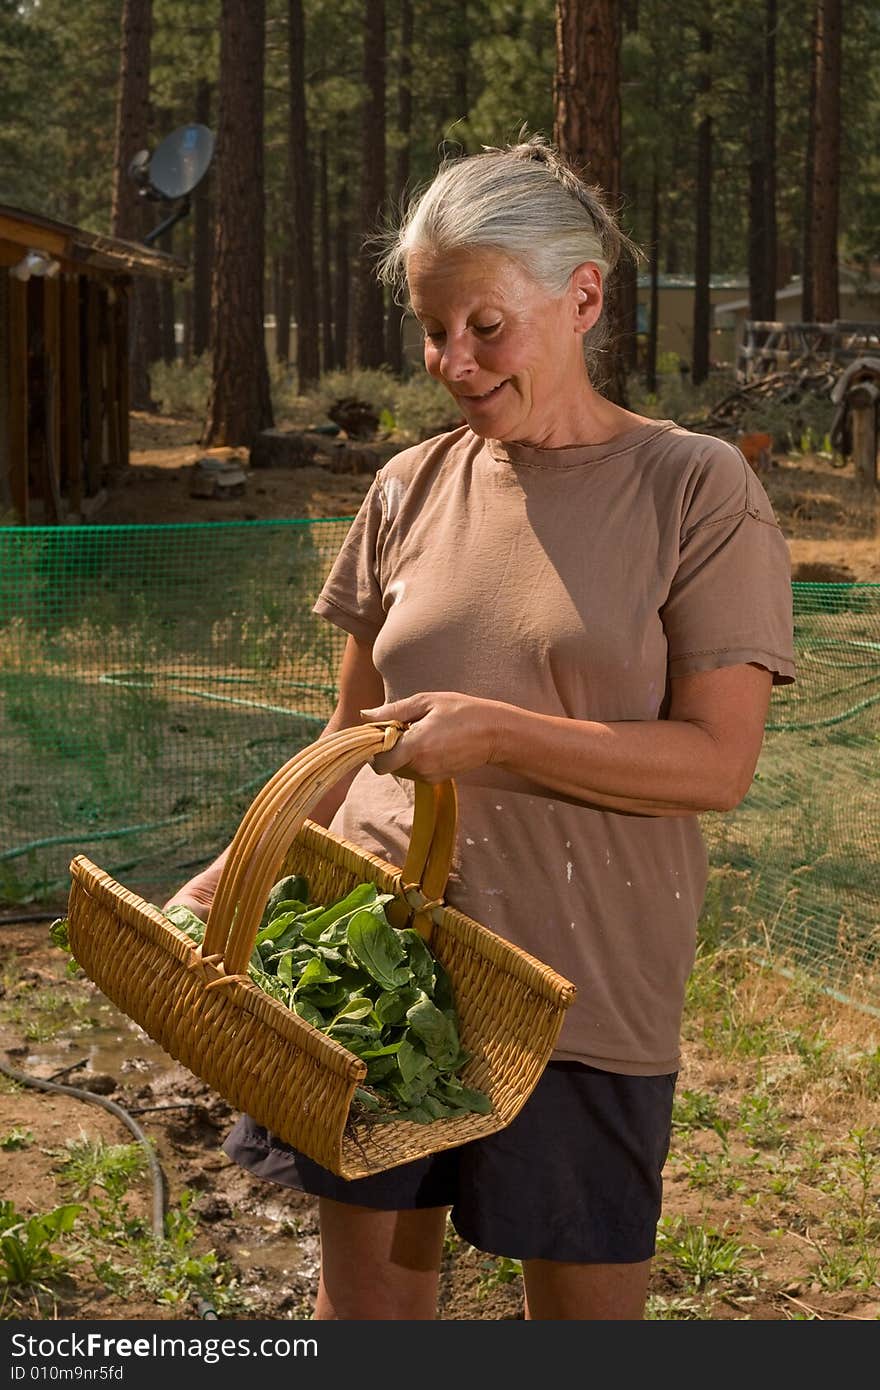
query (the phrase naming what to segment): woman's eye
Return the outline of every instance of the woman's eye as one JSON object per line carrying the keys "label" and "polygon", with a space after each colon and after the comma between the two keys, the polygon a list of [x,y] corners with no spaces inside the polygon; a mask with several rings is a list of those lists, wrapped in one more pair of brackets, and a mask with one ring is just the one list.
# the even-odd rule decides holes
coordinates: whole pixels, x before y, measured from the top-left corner
{"label": "woman's eye", "polygon": [[482,335],[487,336],[493,334],[501,327],[500,321],[492,324],[482,325],[474,325],[476,331]]}

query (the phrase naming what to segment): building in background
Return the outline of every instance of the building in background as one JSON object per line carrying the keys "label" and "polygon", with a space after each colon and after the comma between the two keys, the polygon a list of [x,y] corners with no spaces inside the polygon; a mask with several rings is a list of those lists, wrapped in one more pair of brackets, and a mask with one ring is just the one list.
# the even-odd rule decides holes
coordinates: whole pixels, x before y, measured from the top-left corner
{"label": "building in background", "polygon": [[0,524],[75,522],[90,514],[111,475],[129,463],[128,303],[133,276],[182,278],[187,269],[185,262],[147,246],[107,237],[24,210],[0,205]]}
{"label": "building in background", "polygon": [[[866,324],[880,322],[880,265],[868,272],[851,266],[842,266],[839,275],[839,288],[840,322]],[[748,294],[715,305],[713,312],[713,335],[731,345],[731,355],[724,360],[735,361],[744,339],[744,325],[750,319]],[[782,323],[803,323],[802,298],[802,286],[800,277],[793,277],[789,284],[776,292],[776,321]]]}

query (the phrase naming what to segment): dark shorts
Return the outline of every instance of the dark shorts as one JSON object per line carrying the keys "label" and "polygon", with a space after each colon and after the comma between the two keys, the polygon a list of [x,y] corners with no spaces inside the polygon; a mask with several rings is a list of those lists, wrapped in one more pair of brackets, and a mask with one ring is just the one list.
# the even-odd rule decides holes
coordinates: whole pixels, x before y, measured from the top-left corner
{"label": "dark shorts", "polygon": [[636,1263],[652,1257],[662,1198],[662,1170],[669,1148],[675,1075],[627,1076],[595,1069],[575,1062],[550,1062],[529,1101],[507,1128],[485,1138],[368,1177],[351,1180],[339,1178],[266,1131],[246,1115],[240,1118],[222,1146],[229,1157],[258,1177],[317,1196],[381,1210],[450,1207],[452,1224],[461,1238],[482,1252],[514,1258],[586,1263]]}

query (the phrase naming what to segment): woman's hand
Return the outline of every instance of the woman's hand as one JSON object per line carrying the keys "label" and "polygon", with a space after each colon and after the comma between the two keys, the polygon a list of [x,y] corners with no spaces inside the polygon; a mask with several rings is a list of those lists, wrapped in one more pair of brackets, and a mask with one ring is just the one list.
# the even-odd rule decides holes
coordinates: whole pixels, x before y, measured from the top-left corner
{"label": "woman's hand", "polygon": [[163,911],[176,904],[180,904],[186,907],[202,920],[206,922],[222,873],[229,851],[228,846],[215,861],[187,882],[168,899],[163,908]]}
{"label": "woman's hand", "polygon": [[391,751],[373,756],[372,767],[378,773],[398,773],[434,784],[491,763],[494,759],[506,706],[500,702],[482,699],[453,692],[422,693],[360,712],[364,719],[370,721],[398,720],[410,726]]}

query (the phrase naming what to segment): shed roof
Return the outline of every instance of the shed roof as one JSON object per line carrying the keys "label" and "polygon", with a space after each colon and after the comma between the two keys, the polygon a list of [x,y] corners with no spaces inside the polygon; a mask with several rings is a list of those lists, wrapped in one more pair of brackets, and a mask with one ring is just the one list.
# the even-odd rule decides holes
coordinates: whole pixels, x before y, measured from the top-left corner
{"label": "shed roof", "polygon": [[[838,275],[839,291],[840,295],[876,298],[880,293],[880,277],[870,273],[866,276],[864,272],[840,265]],[[713,317],[720,318],[744,310],[748,310],[750,301],[748,297],[713,306]],[[802,278],[798,276],[792,278],[786,286],[776,290],[776,300],[787,300],[799,297],[802,293]]]}
{"label": "shed roof", "polygon": [[87,272],[89,268],[122,274],[143,274],[159,278],[182,278],[188,271],[187,263],[179,258],[146,245],[100,234],[27,210],[0,203],[0,239],[22,247],[23,251],[39,250],[68,263],[67,269],[81,268]]}
{"label": "shed roof", "polygon": [[[677,274],[659,273],[658,278],[658,288],[664,290],[694,290],[696,283],[693,274]],[[710,291],[748,288],[748,277],[741,275],[712,274],[709,278]],[[650,273],[642,273],[637,278],[638,288],[649,288],[651,283]]]}

